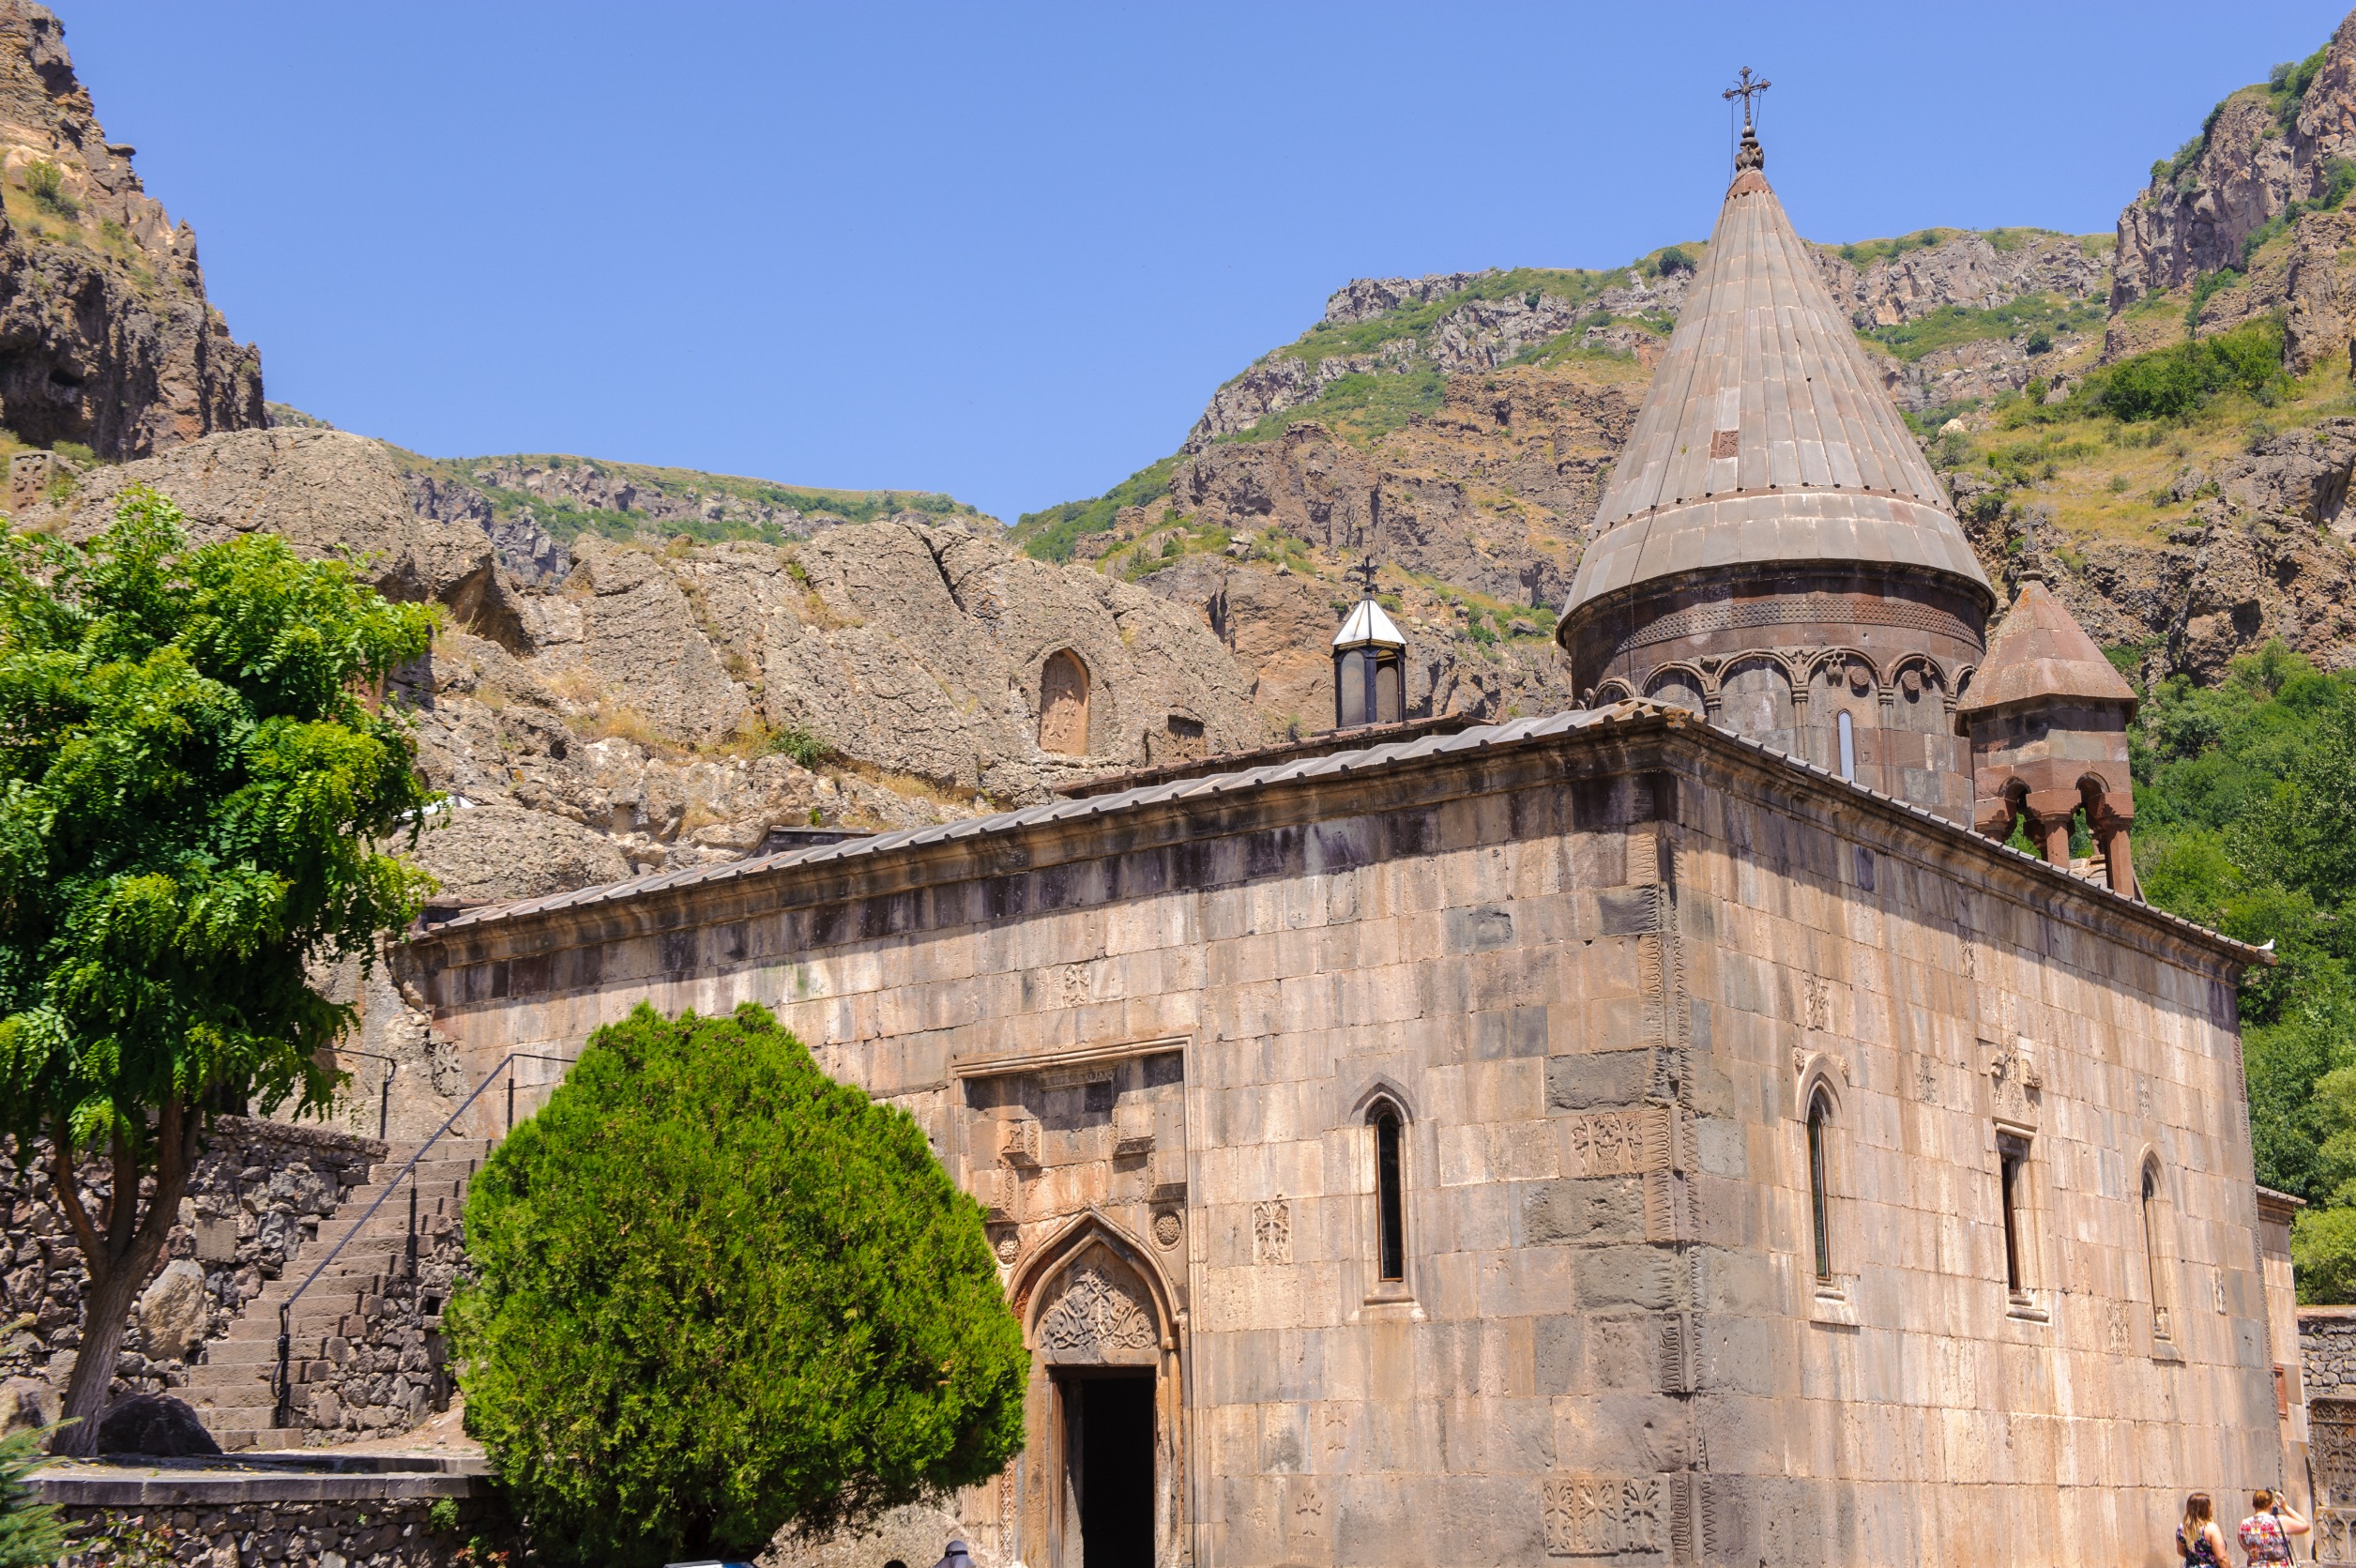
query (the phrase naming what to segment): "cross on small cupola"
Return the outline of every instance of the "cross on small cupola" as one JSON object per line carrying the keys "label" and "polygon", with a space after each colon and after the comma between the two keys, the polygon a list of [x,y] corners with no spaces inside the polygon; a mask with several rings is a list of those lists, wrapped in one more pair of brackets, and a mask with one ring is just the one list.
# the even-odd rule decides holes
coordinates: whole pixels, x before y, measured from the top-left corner
{"label": "cross on small cupola", "polygon": [[1746,65],[1740,69],[1737,84],[1724,92],[1721,98],[1729,101],[1740,99],[1742,104],[1743,117],[1740,145],[1736,160],[1738,172],[1763,168],[1764,155],[1756,136],[1753,99],[1772,86],[1764,77],[1755,77],[1752,68]]}
{"label": "cross on small cupola", "polygon": [[1375,597],[1377,576],[1376,565],[1370,556],[1344,574],[1361,585],[1362,597],[1349,613],[1331,642],[1336,685],[1336,722],[1338,729],[1401,722],[1404,718],[1404,636]]}

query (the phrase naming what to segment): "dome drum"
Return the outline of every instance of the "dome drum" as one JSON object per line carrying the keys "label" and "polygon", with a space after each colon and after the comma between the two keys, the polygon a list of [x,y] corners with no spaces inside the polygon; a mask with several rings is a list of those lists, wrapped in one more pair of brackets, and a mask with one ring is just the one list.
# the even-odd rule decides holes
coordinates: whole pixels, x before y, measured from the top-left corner
{"label": "dome drum", "polygon": [[1826,564],[1763,571],[1694,573],[1652,582],[1588,606],[1564,637],[1575,689],[1598,703],[1625,693],[1685,706],[1739,733],[1959,822],[1972,810],[1970,750],[1954,723],[1957,695],[1982,654],[1982,601],[1976,586],[1933,571]]}

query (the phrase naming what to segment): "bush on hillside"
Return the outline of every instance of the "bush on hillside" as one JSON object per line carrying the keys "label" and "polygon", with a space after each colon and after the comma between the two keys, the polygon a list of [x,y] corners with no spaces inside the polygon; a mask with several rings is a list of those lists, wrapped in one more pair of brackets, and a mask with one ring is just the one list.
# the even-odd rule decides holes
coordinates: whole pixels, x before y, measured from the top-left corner
{"label": "bush on hillside", "polygon": [[1695,262],[1692,255],[1681,247],[1673,245],[1663,250],[1657,257],[1656,271],[1658,276],[1664,278],[1682,273],[1693,273],[1695,269]]}
{"label": "bush on hillside", "polygon": [[2099,412],[2128,422],[2193,414],[2219,394],[2237,389],[2267,403],[2278,394],[2285,379],[2281,367],[2285,329],[2278,321],[2259,320],[2203,338],[2127,358],[2088,377],[2070,400],[2069,412]]}
{"label": "bush on hillside", "polygon": [[2240,996],[2243,1060],[2257,1180],[2314,1204],[2297,1222],[2293,1244],[2301,1299],[2327,1303],[2356,1301],[2356,675],[2324,672],[2278,643],[2233,662],[2223,681],[2204,689],[2176,677],[2151,693],[2132,734],[2136,803],[2136,860],[2144,892],[2153,904],[2251,943],[2272,943],[2276,962],[2246,974]]}
{"label": "bush on hillside", "polygon": [[1018,1450],[1028,1355],[1002,1293],[977,1203],[955,1190],[914,1119],[829,1078],[767,1011],[748,1003],[730,1017],[663,1019],[643,1003],[626,1021],[597,1030],[565,1085],[495,1151],[473,1184],[464,1223],[479,1282],[459,1294],[448,1313],[470,1433],[481,1440],[539,1554],[559,1562],[630,1565],[712,1556],[752,1558],[787,1524],[828,1530],[990,1477]]}
{"label": "bush on hillside", "polygon": [[68,218],[76,217],[80,210],[78,204],[64,190],[61,169],[56,163],[37,160],[25,165],[23,175],[24,188],[38,207],[55,216]]}

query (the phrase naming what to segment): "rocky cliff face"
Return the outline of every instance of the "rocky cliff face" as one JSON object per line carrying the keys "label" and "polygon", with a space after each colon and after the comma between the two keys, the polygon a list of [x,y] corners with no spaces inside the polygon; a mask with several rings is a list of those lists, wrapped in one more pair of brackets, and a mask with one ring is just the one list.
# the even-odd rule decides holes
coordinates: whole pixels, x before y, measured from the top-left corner
{"label": "rocky cliff face", "polygon": [[258,428],[265,423],[258,352],[231,339],[223,318],[206,302],[194,234],[184,222],[175,229],[131,169],[132,148],[106,141],[86,91],[77,81],[54,15],[26,0],[0,0],[0,425],[35,447],[77,441],[109,460],[149,455],[213,433]]}
{"label": "rocky cliff face", "polygon": [[[1685,300],[1699,246],[1604,274],[1486,272],[1354,281],[1330,297],[1320,327],[1219,388],[1171,466],[1163,494],[1119,512],[1109,531],[1080,541],[1080,556],[1195,609],[1251,675],[1254,706],[1271,727],[1324,727],[1331,711],[1330,674],[1322,651],[1338,606],[1349,599],[1337,570],[1365,553],[1383,564],[1414,643],[1411,708],[1487,716],[1560,707],[1570,700],[1545,633],[1568,586],[1611,464],[1632,423],[1652,365]],[[1903,240],[1816,251],[1824,281],[1862,333],[2032,300],[2091,319],[2109,288],[2105,245],[2036,231],[1933,231]],[[1894,398],[1910,410],[1939,408],[2013,392],[2093,345],[2088,332],[2061,328],[2033,345],[2029,329],[1998,324],[1910,358],[1868,342]],[[1422,377],[1437,390],[1405,422],[1371,432],[1314,416],[1343,378]]]}
{"label": "rocky cliff face", "polygon": [[[1254,745],[1267,738],[1245,676],[1203,617],[1142,587],[1016,556],[986,518],[971,524],[912,511],[789,543],[576,540],[561,573],[521,570],[496,519],[448,484],[419,482],[407,456],[373,440],[325,428],[281,428],[206,436],[153,458],[87,471],[73,491],[33,500],[17,521],[83,538],[103,526],[126,486],[150,483],[180,503],[199,541],[259,528],[283,535],[306,555],[364,554],[374,583],[391,597],[444,604],[450,618],[429,661],[404,677],[428,778],[453,796],[418,856],[457,899],[518,897],[744,855],[777,826],[902,826],[1039,800],[1066,779]],[[1039,742],[1042,671],[1049,657],[1069,650],[1089,677],[1085,752],[1048,752]]]}
{"label": "rocky cliff face", "polygon": [[2200,274],[2241,266],[2248,240],[2295,204],[2315,202],[2332,186],[2334,163],[2356,155],[2356,15],[2349,16],[2319,55],[2262,86],[2242,89],[2219,103],[2197,136],[2173,159],[2154,165],[2152,182],[2119,217],[2113,309],[2193,282]]}
{"label": "rocky cliff face", "polygon": [[2108,282],[2107,256],[2080,237],[2030,231],[1940,231],[1933,244],[1875,256],[1862,269],[1837,248],[1820,247],[1816,251],[1817,269],[1835,305],[1847,311],[1856,327],[1892,327],[1920,320],[1946,308],[1994,309],[2029,296],[2049,295],[2067,299],[2090,298],[2103,294]]}

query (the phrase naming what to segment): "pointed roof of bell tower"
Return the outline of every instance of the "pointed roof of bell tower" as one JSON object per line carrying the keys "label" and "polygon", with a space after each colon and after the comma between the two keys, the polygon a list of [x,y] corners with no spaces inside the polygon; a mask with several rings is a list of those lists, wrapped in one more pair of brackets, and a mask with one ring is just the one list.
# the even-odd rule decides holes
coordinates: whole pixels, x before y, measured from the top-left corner
{"label": "pointed roof of bell tower", "polygon": [[1812,252],[1798,237],[1763,174],[1764,152],[1748,126],[1706,258],[1597,512],[1598,535],[1582,558],[1565,610],[1566,626],[1588,603],[1643,583],[1695,571],[1808,563],[1908,566],[1962,579],[1992,605],[1996,598],[1951,511],[1949,499],[1820,280]]}
{"label": "pointed roof of bell tower", "polygon": [[1957,708],[1964,715],[2037,701],[2121,704],[2131,714],[2138,703],[2133,690],[2039,574],[2024,574],[2016,600]]}

